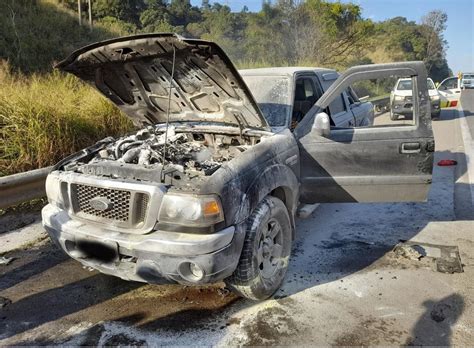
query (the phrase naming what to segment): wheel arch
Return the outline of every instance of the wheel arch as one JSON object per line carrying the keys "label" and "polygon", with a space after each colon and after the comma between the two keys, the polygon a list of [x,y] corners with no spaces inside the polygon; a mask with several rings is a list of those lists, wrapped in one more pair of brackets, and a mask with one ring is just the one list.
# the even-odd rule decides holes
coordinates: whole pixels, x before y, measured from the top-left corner
{"label": "wheel arch", "polygon": [[269,195],[282,200],[286,207],[289,215],[292,229],[292,233],[293,239],[295,232],[295,215],[298,201],[299,191],[299,183],[297,177],[289,167],[281,164],[277,164],[269,167],[252,182],[247,189],[242,203],[240,207],[238,217],[239,221],[247,218],[262,200],[264,198]]}

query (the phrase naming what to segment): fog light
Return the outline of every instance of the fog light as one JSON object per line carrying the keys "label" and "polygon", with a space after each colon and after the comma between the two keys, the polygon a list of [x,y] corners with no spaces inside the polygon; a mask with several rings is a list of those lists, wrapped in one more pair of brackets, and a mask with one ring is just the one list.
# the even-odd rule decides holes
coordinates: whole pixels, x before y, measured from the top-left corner
{"label": "fog light", "polygon": [[197,265],[194,263],[190,263],[190,270],[193,276],[194,276],[199,279],[202,279],[204,275],[204,271]]}
{"label": "fog light", "polygon": [[192,282],[197,282],[203,279],[205,275],[205,273],[203,269],[197,264],[193,262],[182,262],[179,266],[178,270],[181,276],[186,280]]}

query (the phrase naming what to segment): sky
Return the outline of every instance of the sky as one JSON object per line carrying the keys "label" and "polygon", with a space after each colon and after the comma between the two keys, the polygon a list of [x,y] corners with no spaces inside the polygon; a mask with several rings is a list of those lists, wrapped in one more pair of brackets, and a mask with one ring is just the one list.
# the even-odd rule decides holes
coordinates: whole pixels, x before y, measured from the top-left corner
{"label": "sky", "polygon": [[[449,66],[455,74],[460,71],[463,72],[474,72],[474,0],[354,0],[350,1],[346,0],[342,0],[342,2],[352,2],[361,6],[363,17],[372,19],[374,21],[382,21],[386,19],[401,16],[405,17],[409,20],[419,22],[422,16],[432,10],[440,9],[446,12],[448,16],[447,29],[444,35],[448,43],[447,57]],[[259,11],[263,0],[220,0],[220,4],[226,4],[231,7],[233,11],[239,11],[246,5],[250,11]],[[192,0],[191,2],[196,5],[200,5],[202,0]]]}

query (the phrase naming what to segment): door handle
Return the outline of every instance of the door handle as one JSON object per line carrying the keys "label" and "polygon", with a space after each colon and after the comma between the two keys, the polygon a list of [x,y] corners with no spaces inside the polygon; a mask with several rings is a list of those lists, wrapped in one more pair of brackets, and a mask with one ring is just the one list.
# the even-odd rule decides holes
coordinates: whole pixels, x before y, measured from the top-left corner
{"label": "door handle", "polygon": [[402,143],[400,149],[400,153],[411,154],[415,153],[419,153],[421,150],[421,144],[418,142],[410,142],[406,143]]}

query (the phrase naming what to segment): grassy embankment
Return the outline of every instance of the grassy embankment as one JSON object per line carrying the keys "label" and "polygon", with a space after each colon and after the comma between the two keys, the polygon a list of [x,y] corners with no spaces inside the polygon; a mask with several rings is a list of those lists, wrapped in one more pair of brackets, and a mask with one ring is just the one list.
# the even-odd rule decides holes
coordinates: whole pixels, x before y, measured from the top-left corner
{"label": "grassy embankment", "polygon": [[52,165],[63,157],[93,143],[97,140],[110,135],[125,133],[132,125],[113,105],[91,88],[72,76],[65,76],[56,72],[45,75],[31,75],[27,77],[13,74],[4,66],[0,71],[0,140],[0,174],[4,175]]}
{"label": "grassy embankment", "polygon": [[73,76],[62,74],[52,69],[53,64],[66,56],[74,49],[89,43],[122,34],[99,26],[91,32],[87,27],[78,27],[76,17],[50,0],[8,0],[0,2],[0,31],[2,35],[0,41],[0,176],[52,165],[60,159],[109,135],[123,134],[132,127],[129,120],[114,106],[93,89],[83,83]]}

